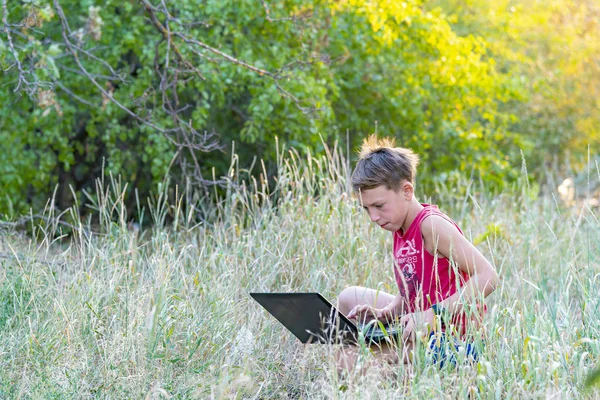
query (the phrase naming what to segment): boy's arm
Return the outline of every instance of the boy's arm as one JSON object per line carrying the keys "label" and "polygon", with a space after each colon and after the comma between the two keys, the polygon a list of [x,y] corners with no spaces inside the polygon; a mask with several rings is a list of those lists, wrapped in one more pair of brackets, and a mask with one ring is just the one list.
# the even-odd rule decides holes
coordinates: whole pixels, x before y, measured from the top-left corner
{"label": "boy's arm", "polygon": [[396,321],[397,319],[405,314],[405,298],[402,294],[398,294],[389,304],[380,310],[380,314],[378,319],[388,322]]}
{"label": "boy's arm", "polygon": [[[458,268],[468,274],[469,278],[462,289],[438,304],[446,309],[453,315],[463,310],[463,304],[471,304],[481,298],[486,297],[495,290],[499,282],[499,278],[495,269],[476,247],[465,238],[454,225],[442,217],[434,215],[425,219],[420,226],[426,248],[434,255],[436,251],[456,264]],[[433,313],[429,308],[428,312]]]}

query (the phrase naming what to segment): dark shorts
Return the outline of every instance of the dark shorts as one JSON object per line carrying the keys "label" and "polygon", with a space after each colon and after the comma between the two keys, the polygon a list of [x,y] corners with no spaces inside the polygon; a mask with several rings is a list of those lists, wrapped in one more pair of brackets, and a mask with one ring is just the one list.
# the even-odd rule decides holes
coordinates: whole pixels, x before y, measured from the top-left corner
{"label": "dark shorts", "polygon": [[[473,341],[469,341],[461,340],[450,334],[443,332],[430,332],[426,352],[427,358],[432,364],[437,365],[441,368],[448,362],[453,366],[460,364],[476,363],[479,357],[479,353],[483,347],[483,342],[479,341],[477,344]],[[391,340],[394,342],[401,340],[401,331],[392,327],[384,327],[382,330],[381,325],[373,322],[365,324],[359,324],[359,330],[363,335],[365,342],[370,345],[376,345]]]}
{"label": "dark shorts", "polygon": [[467,341],[462,341],[450,335],[443,332],[437,334],[432,331],[429,336],[428,347],[428,354],[431,358],[432,364],[437,364],[441,369],[447,361],[454,366],[458,364],[477,363],[479,355],[478,347],[480,350],[484,343],[478,344]]}

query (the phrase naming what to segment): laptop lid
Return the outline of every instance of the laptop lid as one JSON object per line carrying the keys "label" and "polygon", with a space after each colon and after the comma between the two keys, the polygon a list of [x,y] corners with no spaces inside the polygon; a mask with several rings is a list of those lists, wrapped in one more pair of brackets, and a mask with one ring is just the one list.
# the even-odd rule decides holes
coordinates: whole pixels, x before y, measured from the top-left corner
{"label": "laptop lid", "polygon": [[358,330],[356,326],[342,314],[326,299],[320,293],[250,293],[250,295],[299,339],[303,343],[356,343]]}

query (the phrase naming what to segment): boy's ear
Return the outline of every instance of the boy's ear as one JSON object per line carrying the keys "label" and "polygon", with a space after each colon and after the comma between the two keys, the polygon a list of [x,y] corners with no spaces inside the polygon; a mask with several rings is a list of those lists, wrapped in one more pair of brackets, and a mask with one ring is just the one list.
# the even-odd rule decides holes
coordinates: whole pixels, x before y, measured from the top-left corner
{"label": "boy's ear", "polygon": [[411,200],[414,193],[414,188],[412,184],[410,182],[406,181],[405,181],[402,186],[402,188],[403,194],[406,200]]}

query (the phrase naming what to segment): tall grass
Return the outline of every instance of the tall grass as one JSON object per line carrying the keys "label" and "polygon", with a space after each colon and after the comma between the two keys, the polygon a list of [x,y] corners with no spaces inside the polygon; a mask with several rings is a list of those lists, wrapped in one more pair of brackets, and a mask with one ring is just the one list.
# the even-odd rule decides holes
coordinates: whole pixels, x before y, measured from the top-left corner
{"label": "tall grass", "polygon": [[[248,296],[249,291],[319,291],[332,300],[345,286],[359,284],[394,293],[390,236],[370,223],[348,191],[348,161],[334,148],[324,157],[302,156],[293,151],[281,153],[275,189],[263,179],[254,180],[232,160],[227,190],[215,194],[216,207],[189,191],[164,184],[148,204],[139,202],[139,211],[152,221],[151,228],[139,230],[127,214],[123,202],[127,187],[116,179],[99,183],[87,202],[95,218],[83,221],[74,209],[57,216],[49,202],[46,223],[32,226],[33,232],[27,236],[7,227],[0,236],[0,398],[402,398],[595,398],[600,392],[583,388],[586,378],[600,358],[600,223],[597,209],[583,203],[566,209],[552,195],[536,197],[525,181],[512,193],[492,198],[466,181],[460,195],[444,187],[432,197],[446,213],[454,217],[499,271],[503,283],[488,299],[488,312],[485,319],[486,343],[478,364],[439,368],[418,357],[412,369],[395,366],[396,375],[384,374],[377,368],[340,377],[336,372],[333,347],[301,344]],[[61,218],[72,224],[70,236],[62,234]],[[360,362],[368,362],[371,355],[365,353]]]}

